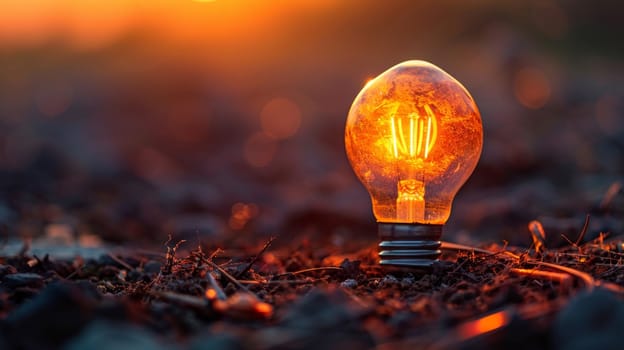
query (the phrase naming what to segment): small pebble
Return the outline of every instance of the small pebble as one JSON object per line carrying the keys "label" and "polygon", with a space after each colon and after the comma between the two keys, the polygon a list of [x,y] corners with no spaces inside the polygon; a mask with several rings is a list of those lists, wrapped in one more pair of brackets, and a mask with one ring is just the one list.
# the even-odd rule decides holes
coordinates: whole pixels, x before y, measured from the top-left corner
{"label": "small pebble", "polygon": [[352,279],[346,279],[345,281],[341,282],[341,286],[345,288],[352,288],[350,289],[357,287],[358,284],[356,280]]}
{"label": "small pebble", "polygon": [[383,286],[398,284],[399,282],[399,280],[395,277],[392,275],[387,275],[380,281],[380,285]]}
{"label": "small pebble", "polygon": [[359,260],[351,261],[349,259],[345,259],[340,265],[340,266],[343,270],[344,273],[348,275],[352,275],[357,274],[361,272],[361,268],[360,267],[361,263]]}
{"label": "small pebble", "polygon": [[14,274],[18,272],[17,271],[13,266],[7,265],[1,265],[0,263],[0,278],[10,274]]}
{"label": "small pebble", "polygon": [[611,292],[601,289],[595,289],[594,291],[581,293],[572,299],[556,318],[553,328],[554,349],[571,349],[575,350],[588,349],[594,349],[609,350],[622,349],[622,333],[624,322],[624,302]]}
{"label": "small pebble", "polygon": [[151,260],[144,265],[143,269],[145,273],[151,273],[156,274],[160,272],[162,265],[163,264],[157,261]]}
{"label": "small pebble", "polygon": [[415,280],[413,277],[405,277],[407,278],[403,278],[400,283],[401,283],[401,287],[406,288],[407,288],[414,284]]}

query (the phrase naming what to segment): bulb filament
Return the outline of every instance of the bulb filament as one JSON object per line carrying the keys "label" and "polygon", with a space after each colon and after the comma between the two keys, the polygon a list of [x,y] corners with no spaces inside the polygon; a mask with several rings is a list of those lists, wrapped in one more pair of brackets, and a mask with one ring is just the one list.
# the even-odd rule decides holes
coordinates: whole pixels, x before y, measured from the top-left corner
{"label": "bulb filament", "polygon": [[[437,136],[437,124],[435,116],[429,105],[425,105],[424,110],[426,114],[421,116],[419,113],[410,113],[405,117],[397,116],[396,109],[391,117],[392,148],[394,157],[398,159],[400,158],[415,159],[427,159],[435,143]],[[403,132],[407,126],[408,133]]]}
{"label": "bulb filament", "polygon": [[398,105],[391,117],[392,152],[395,158],[407,161],[404,165],[406,169],[397,184],[397,219],[404,222],[412,222],[424,219],[425,207],[425,183],[417,178],[423,170],[423,163],[429,156],[437,138],[437,122],[434,114],[429,105],[424,105],[424,116],[416,112],[410,113],[405,117],[397,116]]}

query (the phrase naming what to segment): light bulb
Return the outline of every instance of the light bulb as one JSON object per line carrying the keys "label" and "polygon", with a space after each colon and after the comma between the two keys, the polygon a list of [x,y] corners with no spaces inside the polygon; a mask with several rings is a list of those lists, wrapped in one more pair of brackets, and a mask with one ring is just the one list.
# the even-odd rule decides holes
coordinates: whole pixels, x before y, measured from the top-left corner
{"label": "light bulb", "polygon": [[345,133],[345,144],[348,157],[354,171],[370,194],[374,214],[379,224],[379,250],[380,264],[384,266],[429,270],[440,256],[440,240],[442,229],[450,214],[453,198],[475,168],[481,153],[483,134],[480,114],[473,99],[465,88],[454,78],[438,67],[425,61],[411,60],[399,64],[389,69],[367,83],[354,100],[348,115]]}

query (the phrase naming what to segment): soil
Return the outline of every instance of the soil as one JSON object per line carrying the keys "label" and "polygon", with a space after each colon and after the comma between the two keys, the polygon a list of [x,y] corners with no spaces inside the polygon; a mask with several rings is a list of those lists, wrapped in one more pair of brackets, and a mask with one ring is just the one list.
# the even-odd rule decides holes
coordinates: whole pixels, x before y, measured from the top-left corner
{"label": "soil", "polygon": [[[365,248],[348,255],[329,254],[311,244],[272,250],[272,239],[257,247],[243,247],[234,252],[183,242],[168,241],[162,252],[139,250],[123,253],[108,252],[97,258],[54,259],[29,255],[27,246],[20,255],[0,257],[0,312],[2,316],[0,344],[6,349],[84,349],[131,348],[216,349],[409,348],[550,348],[564,346],[570,335],[560,328],[591,311],[574,309],[575,299],[584,297],[583,307],[599,302],[611,302],[610,312],[622,311],[622,304],[613,295],[624,293],[624,270],[621,266],[622,242],[601,239],[557,249],[517,249],[493,245],[484,249],[465,247],[445,249],[443,262],[430,273],[418,274],[402,271],[386,272],[376,265],[376,254],[373,248]],[[550,263],[575,269],[577,274],[559,270],[542,263]],[[574,337],[580,337],[594,329],[587,323]],[[583,272],[600,280],[589,283],[583,278]],[[608,329],[610,322],[607,318],[602,327]],[[486,320],[499,317],[492,325]]]}

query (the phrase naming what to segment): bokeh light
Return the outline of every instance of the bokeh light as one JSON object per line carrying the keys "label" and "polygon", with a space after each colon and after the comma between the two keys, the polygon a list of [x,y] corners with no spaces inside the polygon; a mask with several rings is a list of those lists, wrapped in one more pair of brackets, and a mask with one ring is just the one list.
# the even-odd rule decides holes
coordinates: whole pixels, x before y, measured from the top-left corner
{"label": "bokeh light", "polygon": [[548,101],[551,96],[551,85],[544,72],[536,68],[524,68],[515,73],[514,80],[514,92],[517,99],[523,106],[532,109],[538,109],[543,107]]}
{"label": "bokeh light", "polygon": [[302,117],[300,109],[296,103],[286,98],[275,98],[266,103],[260,114],[262,128],[267,135],[276,139],[285,139],[294,136],[300,127]]}
{"label": "bokeh light", "polygon": [[259,214],[259,210],[257,205],[253,203],[244,203],[238,202],[233,205],[231,211],[231,215],[229,221],[229,227],[233,230],[239,230],[243,229],[248,222]]}

